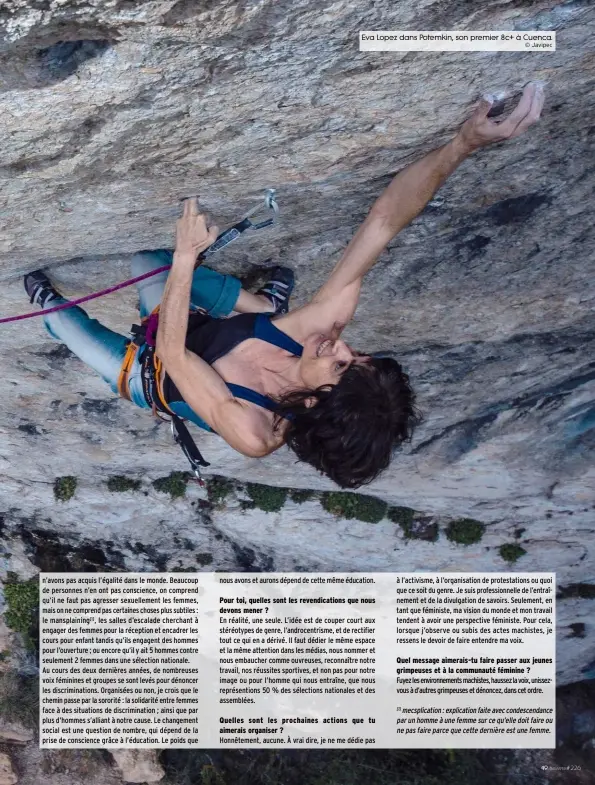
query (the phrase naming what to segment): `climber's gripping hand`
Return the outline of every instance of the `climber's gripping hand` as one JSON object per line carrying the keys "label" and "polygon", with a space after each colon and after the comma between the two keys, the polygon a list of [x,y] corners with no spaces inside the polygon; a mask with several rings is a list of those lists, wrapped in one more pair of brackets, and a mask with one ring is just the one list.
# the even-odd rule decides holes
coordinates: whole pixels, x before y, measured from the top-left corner
{"label": "climber's gripping hand", "polygon": [[473,114],[463,125],[456,136],[469,154],[479,148],[489,144],[506,140],[520,135],[538,120],[544,103],[544,87],[542,82],[530,82],[525,88],[517,105],[509,116],[504,119],[489,119],[488,114],[494,103],[494,98],[484,96]]}
{"label": "climber's gripping hand", "polygon": [[207,227],[206,216],[199,212],[196,196],[184,201],[183,216],[176,222],[176,241],[175,256],[179,259],[190,261],[194,264],[198,255],[208,248],[216,240],[218,233],[218,226]]}

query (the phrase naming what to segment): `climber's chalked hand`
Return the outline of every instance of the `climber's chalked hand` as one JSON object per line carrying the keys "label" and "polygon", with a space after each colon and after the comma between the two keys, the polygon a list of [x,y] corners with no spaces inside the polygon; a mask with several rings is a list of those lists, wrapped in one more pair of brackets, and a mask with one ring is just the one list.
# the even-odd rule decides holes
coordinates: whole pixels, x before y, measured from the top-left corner
{"label": "climber's chalked hand", "polygon": [[544,103],[544,83],[535,81],[527,84],[517,105],[507,118],[499,117],[495,119],[487,116],[496,100],[494,96],[483,96],[472,116],[464,123],[458,133],[458,137],[465,147],[471,152],[483,146],[513,138],[520,135],[538,120]]}
{"label": "climber's chalked hand", "polygon": [[206,216],[199,212],[197,197],[192,197],[184,200],[183,214],[176,224],[176,255],[192,259],[193,264],[198,255],[211,245],[217,239],[218,231],[217,226],[208,227]]}

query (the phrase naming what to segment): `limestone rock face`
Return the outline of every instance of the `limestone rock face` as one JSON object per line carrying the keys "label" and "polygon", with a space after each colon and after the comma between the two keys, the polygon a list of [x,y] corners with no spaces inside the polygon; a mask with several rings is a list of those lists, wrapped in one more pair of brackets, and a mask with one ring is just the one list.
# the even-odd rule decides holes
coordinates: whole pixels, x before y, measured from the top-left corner
{"label": "limestone rock face", "polygon": [[[411,376],[425,420],[412,442],[368,491],[391,501],[436,515],[466,515],[503,528],[522,524],[536,541],[534,569],[556,569],[561,562],[574,583],[593,581],[595,371],[593,185],[593,11],[589,1],[515,0],[508,2],[314,2],[150,0],[5,0],[0,7],[0,108],[3,128],[0,173],[0,312],[2,316],[28,310],[18,275],[45,265],[68,295],[82,295],[128,277],[129,254],[143,248],[171,247],[180,198],[195,193],[221,227],[242,215],[268,186],[277,188],[283,218],[276,228],[247,236],[215,258],[216,268],[246,276],[267,258],[296,267],[296,302],[304,302],[320,286],[375,199],[398,169],[451,138],[481,92],[505,89],[515,95],[530,78],[548,81],[543,119],[525,136],[475,153],[447,182],[436,199],[392,244],[365,281],[361,305],[345,336],[357,349],[395,349]],[[102,520],[120,520],[132,541],[143,542],[143,514],[116,504],[102,483],[109,474],[159,475],[187,467],[165,428],[126,402],[114,400],[105,384],[46,335],[38,319],[0,327],[3,363],[0,390],[2,508],[27,531],[67,527],[87,543],[102,536]],[[557,29],[559,45],[556,53],[358,53],[359,29]],[[200,444],[218,474],[281,485],[328,489],[329,482],[282,450],[260,462],[236,455],[216,437],[204,435]],[[123,333],[135,317],[135,294],[129,290],[93,303],[88,311]],[[59,475],[75,475],[96,506],[56,505],[50,489]],[[348,562],[358,569],[359,544],[348,539],[325,556],[328,570]],[[439,543],[420,566],[430,570],[446,562]],[[311,544],[297,534],[293,557],[309,561]],[[232,532],[236,548],[251,534]],[[406,551],[396,568],[409,569]],[[150,527],[164,520],[153,510]]]}
{"label": "limestone rock face", "polygon": [[158,761],[157,756],[157,751],[153,750],[112,750],[111,753],[121,773],[122,781],[126,783],[151,783],[158,782],[163,778],[165,773]]}
{"label": "limestone rock face", "polygon": [[32,731],[23,727],[13,724],[8,724],[3,721],[0,724],[0,742],[4,744],[9,744],[22,745],[26,744],[32,740],[34,736]]}
{"label": "limestone rock face", "polygon": [[9,756],[4,753],[0,753],[0,785],[16,785],[18,778],[13,770],[11,761]]}

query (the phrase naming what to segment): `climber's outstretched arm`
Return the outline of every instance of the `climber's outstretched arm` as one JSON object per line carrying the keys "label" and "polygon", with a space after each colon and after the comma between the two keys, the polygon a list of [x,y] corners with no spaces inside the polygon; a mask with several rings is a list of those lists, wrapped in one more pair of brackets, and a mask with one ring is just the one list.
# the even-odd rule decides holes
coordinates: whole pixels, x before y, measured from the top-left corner
{"label": "climber's outstretched arm", "polygon": [[499,122],[487,117],[493,101],[487,98],[482,99],[474,113],[463,125],[457,134],[450,142],[399,172],[374,204],[369,214],[351,241],[327,281],[309,304],[288,314],[277,321],[278,326],[293,335],[306,327],[311,331],[330,326],[344,326],[352,317],[356,309],[363,277],[371,268],[390,241],[419,214],[438,189],[463,160],[480,147],[517,136],[523,132],[539,118],[544,99],[542,83],[530,83],[525,89],[518,105],[507,119]]}

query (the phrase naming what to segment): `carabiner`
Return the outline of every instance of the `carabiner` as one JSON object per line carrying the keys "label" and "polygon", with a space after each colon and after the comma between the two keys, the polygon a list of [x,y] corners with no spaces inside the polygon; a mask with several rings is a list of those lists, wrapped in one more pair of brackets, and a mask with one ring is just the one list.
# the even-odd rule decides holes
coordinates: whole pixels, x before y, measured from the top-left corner
{"label": "carabiner", "polygon": [[253,223],[249,219],[263,208],[263,204],[260,203],[245,215],[243,216],[242,221],[249,220],[250,228],[255,229],[265,228],[274,224],[278,217],[279,213],[279,207],[275,197],[276,190],[271,188],[265,191],[264,200],[264,208],[273,212],[273,217],[258,223]]}

